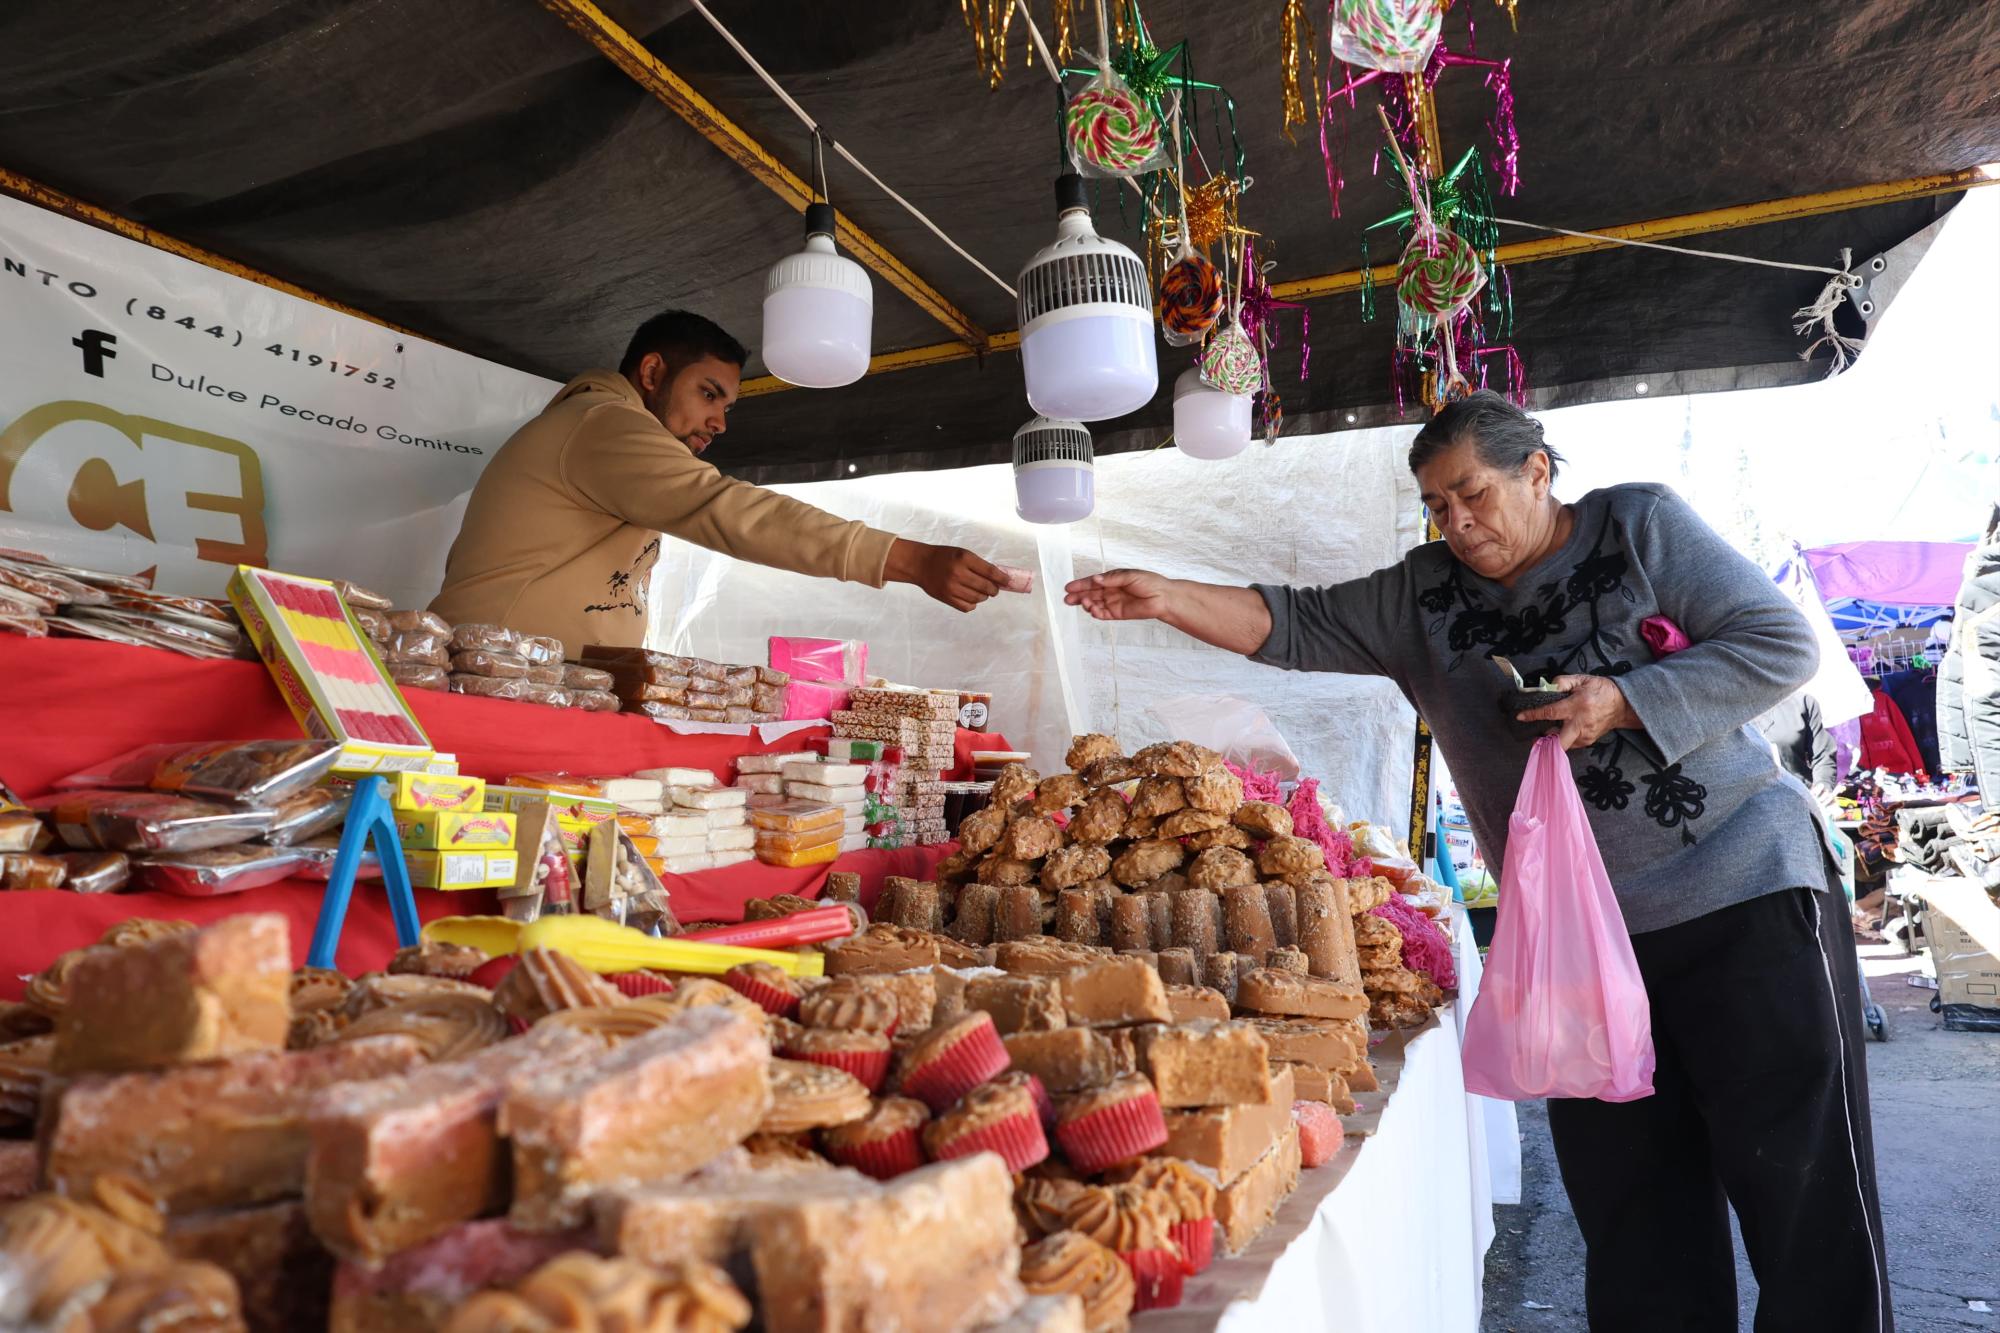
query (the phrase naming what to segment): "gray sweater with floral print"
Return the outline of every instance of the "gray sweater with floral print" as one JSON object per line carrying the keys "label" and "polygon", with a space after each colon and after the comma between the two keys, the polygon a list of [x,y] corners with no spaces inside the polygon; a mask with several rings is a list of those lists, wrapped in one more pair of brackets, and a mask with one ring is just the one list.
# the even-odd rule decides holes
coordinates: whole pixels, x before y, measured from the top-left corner
{"label": "gray sweater with floral print", "polygon": [[[1666,486],[1628,483],[1592,492],[1575,503],[1571,538],[1507,589],[1464,568],[1441,541],[1419,546],[1397,564],[1360,579],[1320,588],[1261,587],[1274,629],[1254,660],[1293,670],[1382,675],[1394,680],[1436,734],[1480,845],[1496,870],[1504,861],[1508,823],[1532,742],[1500,709],[1500,693],[1512,683],[1488,656],[1507,656],[1528,680],[1583,673],[1616,677],[1644,731],[1612,731],[1591,747],[1570,752],[1572,767],[1626,923],[1633,934],[1668,927],[1763,894],[1797,886],[1827,887],[1822,835],[1815,806],[1801,784],[1780,770],[1751,720],[1801,686],[1818,666],[1811,628],[1771,580],[1729,546]],[[1664,615],[1685,631],[1693,646],[1656,660],[1639,631],[1643,619]]]}

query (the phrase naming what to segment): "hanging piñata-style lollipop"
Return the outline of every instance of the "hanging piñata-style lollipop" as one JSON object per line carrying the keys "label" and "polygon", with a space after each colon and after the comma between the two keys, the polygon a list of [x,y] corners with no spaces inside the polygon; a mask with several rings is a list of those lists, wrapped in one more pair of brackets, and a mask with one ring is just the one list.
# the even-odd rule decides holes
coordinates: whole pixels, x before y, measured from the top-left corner
{"label": "hanging pi\u00f1ata-style lollipop", "polygon": [[1239,321],[1233,320],[1229,326],[1223,329],[1210,341],[1200,360],[1201,380],[1211,387],[1232,395],[1247,396],[1260,392],[1264,386],[1264,371],[1258,349]]}
{"label": "hanging pi\u00f1ata-style lollipop", "polygon": [[1446,323],[1468,306],[1485,284],[1486,276],[1475,248],[1452,229],[1437,226],[1426,233],[1420,232],[1405,251],[1398,268],[1397,297],[1400,309],[1421,324]]}
{"label": "hanging pi\u00f1ata-style lollipop", "polygon": [[1413,73],[1424,69],[1441,35],[1443,7],[1439,0],[1335,0],[1329,38],[1333,55],[1352,66],[1395,73]]}
{"label": "hanging pi\u00f1ata-style lollipop", "polygon": [[1161,124],[1150,108],[1134,96],[1114,74],[1100,76],[1068,102],[1065,113],[1066,139],[1078,167],[1092,169],[1096,174],[1118,176],[1138,174],[1162,155]]}
{"label": "hanging pi\u00f1ata-style lollipop", "polygon": [[1224,299],[1220,274],[1215,265],[1197,253],[1187,251],[1163,273],[1158,286],[1158,308],[1163,333],[1170,345],[1185,346],[1197,341],[1213,327],[1223,311]]}

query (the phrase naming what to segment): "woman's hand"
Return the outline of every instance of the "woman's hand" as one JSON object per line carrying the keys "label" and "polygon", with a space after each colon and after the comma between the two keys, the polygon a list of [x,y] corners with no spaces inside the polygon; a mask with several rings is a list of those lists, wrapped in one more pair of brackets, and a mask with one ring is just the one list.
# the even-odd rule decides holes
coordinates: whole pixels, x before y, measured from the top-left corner
{"label": "woman's hand", "polygon": [[1150,572],[1137,570],[1117,570],[1075,580],[1066,586],[1066,605],[1081,607],[1094,618],[1103,621],[1115,621],[1149,619],[1166,620],[1172,615],[1174,581]]}
{"label": "woman's hand", "polygon": [[1551,682],[1556,688],[1570,692],[1570,698],[1517,714],[1518,720],[1526,722],[1545,721],[1560,723],[1559,739],[1564,750],[1584,748],[1594,744],[1609,731],[1619,729],[1642,730],[1642,725],[1614,678],[1591,675],[1563,675]]}

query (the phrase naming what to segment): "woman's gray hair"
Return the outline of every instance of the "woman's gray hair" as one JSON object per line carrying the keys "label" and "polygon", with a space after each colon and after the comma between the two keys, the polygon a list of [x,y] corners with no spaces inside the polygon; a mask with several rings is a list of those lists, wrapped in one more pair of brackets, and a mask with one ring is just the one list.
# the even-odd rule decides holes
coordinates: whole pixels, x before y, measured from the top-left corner
{"label": "woman's gray hair", "polygon": [[1481,462],[1508,475],[1518,475],[1535,452],[1547,455],[1551,482],[1555,479],[1562,459],[1545,441],[1542,425],[1495,391],[1481,389],[1448,404],[1421,428],[1410,447],[1408,463],[1413,473],[1456,445],[1471,441]]}

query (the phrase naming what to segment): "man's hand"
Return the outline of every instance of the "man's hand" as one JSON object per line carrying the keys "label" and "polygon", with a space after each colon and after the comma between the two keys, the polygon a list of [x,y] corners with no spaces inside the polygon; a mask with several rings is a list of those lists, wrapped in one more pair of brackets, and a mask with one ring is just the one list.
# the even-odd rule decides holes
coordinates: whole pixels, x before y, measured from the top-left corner
{"label": "man's hand", "polygon": [[971,551],[956,547],[936,546],[899,538],[892,546],[884,574],[888,581],[914,584],[931,597],[961,612],[968,612],[1013,582],[1008,574]]}
{"label": "man's hand", "polygon": [[1546,721],[1560,723],[1559,739],[1565,751],[1594,745],[1607,732],[1617,729],[1643,730],[1642,725],[1614,678],[1589,675],[1563,675],[1551,682],[1557,689],[1571,691],[1570,698],[1542,707],[1517,713],[1518,720],[1526,722]]}
{"label": "man's hand", "polygon": [[1136,570],[1117,570],[1075,580],[1066,586],[1066,605],[1082,607],[1093,618],[1103,621],[1151,619],[1164,620],[1171,614],[1174,582],[1151,572]]}

